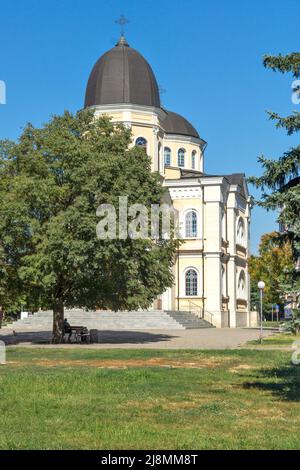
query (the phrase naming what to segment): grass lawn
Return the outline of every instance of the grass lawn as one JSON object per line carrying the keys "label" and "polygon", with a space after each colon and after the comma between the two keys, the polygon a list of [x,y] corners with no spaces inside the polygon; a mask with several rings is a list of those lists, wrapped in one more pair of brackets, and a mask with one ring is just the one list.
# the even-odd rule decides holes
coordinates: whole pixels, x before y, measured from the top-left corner
{"label": "grass lawn", "polygon": [[295,449],[300,447],[300,366],[291,366],[290,353],[281,351],[233,350],[216,351],[127,350],[8,348],[8,364],[0,367],[0,449],[193,449]]}
{"label": "grass lawn", "polygon": [[268,320],[263,322],[263,326],[266,327],[279,328],[282,322],[272,321],[271,321]]}
{"label": "grass lawn", "polygon": [[280,333],[274,333],[276,334],[266,337],[264,337],[263,342],[261,346],[259,340],[254,340],[247,343],[249,345],[253,345],[257,346],[258,345],[262,347],[276,347],[291,348],[293,344],[294,341],[299,340],[300,342],[300,336],[295,336],[290,334]]}

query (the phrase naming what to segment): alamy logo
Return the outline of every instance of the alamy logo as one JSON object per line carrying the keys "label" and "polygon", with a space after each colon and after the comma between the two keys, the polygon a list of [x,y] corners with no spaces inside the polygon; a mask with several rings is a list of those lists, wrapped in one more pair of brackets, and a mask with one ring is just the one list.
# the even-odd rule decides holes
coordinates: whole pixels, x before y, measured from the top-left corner
{"label": "alamy logo", "polygon": [[294,353],[292,355],[292,364],[295,365],[300,365],[300,340],[297,340],[293,342],[292,349],[295,349]]}
{"label": "alamy logo", "polygon": [[0,365],[5,365],[6,363],[6,347],[4,342],[2,341],[0,341]]}
{"label": "alamy logo", "polygon": [[294,82],[293,80],[292,87],[293,92],[292,95],[292,103],[297,105],[300,104],[300,80],[295,80]]}
{"label": "alamy logo", "polygon": [[152,240],[170,239],[172,234],[177,238],[181,237],[178,231],[178,211],[167,204],[152,204],[150,210],[145,206],[141,204],[135,204],[128,206],[128,196],[119,196],[118,210],[111,204],[103,204],[98,207],[96,214],[101,219],[96,228],[97,237],[101,240],[112,239],[110,240],[131,238],[132,239],[154,239]]}
{"label": "alamy logo", "polygon": [[6,103],[6,85],[4,81],[0,80],[0,106],[1,104],[5,105]]}

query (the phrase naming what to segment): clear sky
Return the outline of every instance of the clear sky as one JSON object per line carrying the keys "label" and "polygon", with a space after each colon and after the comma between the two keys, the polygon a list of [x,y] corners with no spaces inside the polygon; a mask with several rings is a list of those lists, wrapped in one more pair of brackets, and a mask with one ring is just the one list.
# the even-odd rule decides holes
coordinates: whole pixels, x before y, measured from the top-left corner
{"label": "clear sky", "polygon": [[[208,144],[204,169],[209,173],[244,172],[248,175],[258,175],[261,171],[256,158],[261,154],[276,158],[296,142],[296,137],[287,137],[283,130],[276,130],[265,114],[266,110],[274,110],[285,116],[300,107],[291,103],[291,78],[262,68],[263,54],[284,54],[299,50],[299,0],[213,0],[5,0],[0,0],[1,27],[0,32],[0,79],[5,81],[7,88],[7,105],[0,105],[0,138],[17,138],[23,125],[28,121],[37,126],[48,120],[50,115],[62,113],[66,109],[76,111],[82,107],[87,80],[92,67],[99,56],[114,45],[119,36],[119,26],[114,22],[122,13],[131,21],[126,27],[126,37],[131,46],[140,51],[150,63],[160,85],[166,91],[161,97],[166,108],[182,114],[191,121]],[[276,229],[275,215],[256,208],[252,215],[252,251],[256,251],[260,234]],[[258,194],[250,187],[252,194]]]}

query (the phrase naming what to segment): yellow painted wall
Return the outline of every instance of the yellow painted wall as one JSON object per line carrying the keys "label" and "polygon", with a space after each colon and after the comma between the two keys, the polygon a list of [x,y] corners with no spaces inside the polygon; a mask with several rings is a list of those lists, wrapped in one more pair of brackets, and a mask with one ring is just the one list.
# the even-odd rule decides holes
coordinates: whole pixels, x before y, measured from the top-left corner
{"label": "yellow painted wall", "polygon": [[[175,281],[176,283],[176,308],[178,308],[178,293],[179,295],[179,309],[184,310],[192,310],[199,313],[203,304],[202,299],[202,272],[203,268],[202,251],[201,225],[202,215],[202,203],[201,198],[175,199],[174,198],[173,203],[174,208],[179,211],[181,222],[182,235],[184,238],[184,217],[186,212],[190,209],[195,209],[198,214],[198,237],[195,239],[187,239],[183,238],[184,242],[179,246],[179,258],[176,263],[175,269],[176,277]],[[185,278],[184,273],[187,268],[195,268],[198,273],[198,296],[185,297]]]}
{"label": "yellow painted wall", "polygon": [[180,169],[176,168],[165,167],[165,178],[168,179],[179,179],[181,176]]}
{"label": "yellow painted wall", "polygon": [[[186,209],[196,209],[198,213],[198,237],[194,239],[185,239],[179,248],[179,254],[174,267],[174,274],[175,284],[172,290],[172,309],[191,310],[199,313],[203,303],[203,288],[202,281],[204,272],[205,309],[215,312],[215,326],[222,326],[222,319],[218,311],[229,308],[232,316],[230,324],[234,324],[234,318],[236,307],[239,312],[246,311],[247,303],[236,301],[236,261],[230,261],[227,266],[228,285],[230,300],[229,306],[222,296],[222,289],[219,289],[221,282],[221,262],[218,256],[208,254],[226,250],[230,253],[235,253],[234,239],[235,223],[239,216],[243,217],[245,224],[245,233],[247,237],[247,214],[241,210],[236,211],[236,195],[232,195],[232,201],[227,201],[230,211],[227,208],[228,246],[222,244],[221,232],[217,227],[219,218],[221,227],[220,206],[223,202],[220,196],[220,186],[217,184],[205,187],[206,202],[203,217],[202,212],[203,208],[201,197],[190,198],[188,193],[183,194],[182,199],[173,198],[173,206],[181,215],[182,223]],[[180,170],[177,165],[178,161],[178,149],[185,148],[185,169],[192,170],[191,157],[192,151],[197,150],[195,170],[202,171],[203,165],[203,155],[199,144],[185,137],[165,135],[159,121],[159,113],[137,111],[128,109],[124,110],[115,110],[108,113],[114,122],[130,122],[133,136],[132,142],[133,146],[137,137],[144,137],[147,141],[147,152],[152,160],[152,170],[157,171],[159,162],[161,174],[165,175],[165,180],[180,180]],[[190,267],[196,269],[198,273],[198,293],[196,297],[185,297],[185,270]],[[164,168],[164,147],[169,147],[171,151],[171,168]],[[245,263],[247,255],[246,250],[238,249],[238,259],[240,264]],[[202,218],[205,218],[204,232],[206,258],[202,258],[203,241],[202,236]],[[187,181],[186,188],[193,195],[198,193],[193,192],[191,184]],[[161,152],[158,159],[158,143],[161,143]],[[179,187],[180,183],[175,182],[174,188]],[[245,247],[249,241],[245,237]],[[182,224],[182,234],[184,237],[184,228]],[[247,271],[247,265],[243,268]]]}
{"label": "yellow painted wall", "polygon": [[[178,257],[175,266],[175,286],[176,304],[175,308],[178,309],[178,298],[179,300],[179,310],[191,310],[195,312],[200,314],[200,310],[202,306],[202,257],[200,253],[195,254],[191,254],[190,256],[184,255],[186,256],[179,255],[179,260]],[[187,297],[185,294],[185,271],[189,268],[196,268],[198,275],[198,296],[191,296]]]}
{"label": "yellow painted wall", "polygon": [[181,232],[183,239],[185,235],[184,230],[184,222],[185,214],[188,210],[195,209],[198,215],[198,235],[196,239],[184,239],[184,244],[181,245],[179,249],[180,251],[191,250],[202,250],[202,232],[201,234],[202,226],[201,228],[202,222],[202,203],[200,198],[190,198],[188,199],[173,199],[173,207],[178,211],[179,215],[179,220]]}
{"label": "yellow painted wall", "polygon": [[186,153],[185,154],[185,164],[184,169],[192,169],[192,164],[191,160],[192,150],[197,152],[195,160],[196,163],[195,170],[202,171],[202,161],[203,157],[200,146],[194,143],[188,142],[184,140],[180,141],[179,139],[178,141],[170,140],[165,136],[163,144],[165,148],[166,147],[170,148],[171,152],[171,166],[176,167],[178,166],[178,150],[181,148],[185,149]]}
{"label": "yellow painted wall", "polygon": [[[186,149],[184,169],[192,169],[191,155],[194,150],[197,152],[195,159],[195,170],[202,171],[203,163],[203,157],[200,146],[194,142],[190,142],[185,139],[180,140],[180,136],[176,137],[176,140],[172,140],[165,135],[162,127],[161,127],[158,114],[154,111],[146,112],[128,109],[123,111],[117,110],[111,110],[102,112],[98,110],[98,115],[104,114],[110,117],[113,122],[127,122],[131,123],[133,136],[133,146],[137,137],[143,137],[148,141],[147,152],[152,159],[152,170],[157,170],[158,163],[156,159],[157,153],[157,145],[160,140],[161,144],[160,164],[160,170],[163,174],[164,168],[163,162],[164,156],[164,147],[169,147],[171,150],[171,166],[177,167],[178,161],[177,155],[180,148]],[[154,130],[159,132],[157,136],[154,131]]]}

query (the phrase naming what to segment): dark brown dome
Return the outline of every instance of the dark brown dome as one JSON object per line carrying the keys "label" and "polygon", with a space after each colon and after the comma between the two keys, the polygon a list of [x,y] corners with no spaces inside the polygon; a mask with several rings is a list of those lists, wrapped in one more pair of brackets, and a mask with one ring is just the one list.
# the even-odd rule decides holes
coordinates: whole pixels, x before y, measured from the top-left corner
{"label": "dark brown dome", "polygon": [[190,136],[200,138],[200,137],[197,131],[185,118],[178,114],[170,111],[164,111],[168,114],[162,123],[164,129],[167,134],[173,134]]}
{"label": "dark brown dome", "polygon": [[117,45],[99,58],[90,75],[87,86],[85,100],[85,107],[108,104],[128,103],[154,107],[160,107],[160,100],[157,82],[153,72],[150,66],[140,53],[128,45],[124,37],[121,38]]}

